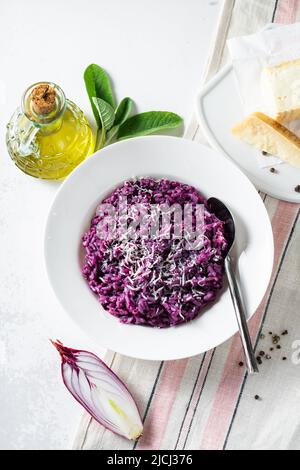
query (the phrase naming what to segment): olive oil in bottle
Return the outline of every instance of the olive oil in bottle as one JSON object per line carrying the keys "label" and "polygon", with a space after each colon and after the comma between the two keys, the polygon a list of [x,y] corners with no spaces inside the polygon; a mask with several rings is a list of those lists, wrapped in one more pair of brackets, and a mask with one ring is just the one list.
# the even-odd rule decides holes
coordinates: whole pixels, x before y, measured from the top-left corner
{"label": "olive oil in bottle", "polygon": [[66,98],[61,88],[53,83],[47,82],[40,82],[29,87],[23,95],[21,107],[15,111],[7,127],[7,135],[6,140],[9,153],[16,166],[29,175],[44,179],[61,179],[65,177],[88,156],[93,153],[95,145],[95,139],[91,128],[85,116],[78,106]]}

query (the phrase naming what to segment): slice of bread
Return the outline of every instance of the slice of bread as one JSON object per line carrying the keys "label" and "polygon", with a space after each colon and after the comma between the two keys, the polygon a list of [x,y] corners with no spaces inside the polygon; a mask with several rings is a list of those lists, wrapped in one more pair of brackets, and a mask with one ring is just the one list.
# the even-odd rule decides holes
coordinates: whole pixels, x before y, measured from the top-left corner
{"label": "slice of bread", "polygon": [[282,160],[287,162],[296,167],[300,168],[300,139],[288,129],[270,117],[260,112],[257,112],[250,115],[235,126],[232,130],[233,135],[240,138],[249,144],[254,146],[261,150],[278,157]]}
{"label": "slice of bread", "polygon": [[286,122],[300,118],[300,57],[299,59],[288,61],[275,65],[266,67],[262,72],[261,80],[262,92],[265,98],[266,103],[270,109],[270,113],[278,122]]}

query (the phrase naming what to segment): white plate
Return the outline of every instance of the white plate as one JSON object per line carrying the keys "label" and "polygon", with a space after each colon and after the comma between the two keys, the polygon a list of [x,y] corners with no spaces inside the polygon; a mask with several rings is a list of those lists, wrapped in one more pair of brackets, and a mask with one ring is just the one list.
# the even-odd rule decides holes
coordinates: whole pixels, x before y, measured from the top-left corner
{"label": "white plate", "polygon": [[262,202],[254,187],[238,168],[220,154],[206,147],[184,139],[160,136],[133,139],[112,145],[92,156],[77,168],[63,184],[56,196],[48,217],[45,236],[45,255],[48,274],[55,292],[62,305],[74,321],[100,345],[128,356],[156,360],[176,359],[195,355],[208,350],[223,342],[238,330],[229,292],[226,288],[218,300],[196,319],[181,326],[164,329],[122,324],[114,317],[104,311],[82,277],[80,268],[81,246],[81,236],[88,227],[97,205],[108,192],[125,180],[137,176],[169,177],[193,185],[207,197],[214,196],[221,198],[232,210],[237,218],[237,228],[239,260],[239,270],[249,317],[253,314],[263,297],[269,281],[273,260],[273,237],[268,215]]}
{"label": "white plate", "polygon": [[271,173],[268,168],[260,168],[257,162],[256,156],[257,150],[238,139],[232,136],[231,131],[232,126],[244,118],[242,103],[236,84],[233,68],[231,64],[220,71],[213,79],[208,82],[200,92],[197,97],[196,105],[199,122],[206,137],[211,146],[224,154],[238,165],[258,189],[276,198],[291,202],[300,203],[300,194],[293,189],[300,184],[300,170],[284,162],[277,167],[278,173]]}

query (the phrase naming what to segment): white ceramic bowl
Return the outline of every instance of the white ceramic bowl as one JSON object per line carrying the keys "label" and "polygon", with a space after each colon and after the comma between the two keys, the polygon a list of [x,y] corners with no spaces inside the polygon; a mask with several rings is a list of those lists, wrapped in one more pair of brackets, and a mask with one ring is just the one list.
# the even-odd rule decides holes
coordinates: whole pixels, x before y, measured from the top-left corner
{"label": "white ceramic bowl", "polygon": [[164,329],[122,324],[104,310],[90,290],[81,273],[82,252],[81,239],[99,202],[113,189],[127,179],[140,176],[165,177],[193,185],[207,197],[214,196],[224,201],[236,216],[237,252],[238,258],[237,269],[249,318],[256,310],[264,295],[270,278],[273,261],[273,237],[269,218],[261,199],[253,186],[240,170],[220,154],[206,147],[184,139],[161,136],[135,138],[112,145],[91,156],[72,173],[62,185],[55,198],[48,217],[45,236],[45,256],[48,275],[54,290],[63,307],[74,321],[99,345],[126,355],[144,359],[161,360],[175,359],[192,356],[208,350],[225,341],[237,331],[237,325],[229,292],[226,287],[218,300],[191,322],[175,327]]}

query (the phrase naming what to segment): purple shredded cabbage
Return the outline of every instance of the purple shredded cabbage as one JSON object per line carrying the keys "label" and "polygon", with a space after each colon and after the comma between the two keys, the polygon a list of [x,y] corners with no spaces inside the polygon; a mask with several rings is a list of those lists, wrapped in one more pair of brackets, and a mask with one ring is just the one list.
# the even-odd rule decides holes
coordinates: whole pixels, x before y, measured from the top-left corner
{"label": "purple shredded cabbage", "polygon": [[[82,272],[90,287],[106,311],[115,316],[123,323],[164,327],[174,326],[194,319],[205,306],[215,300],[218,292],[222,287],[224,271],[224,259],[226,255],[227,245],[224,235],[223,223],[213,214],[208,211],[205,198],[192,186],[165,179],[142,178],[134,181],[127,181],[102,201],[117,207],[121,197],[126,195],[128,207],[138,203],[148,206],[165,203],[183,205],[189,203],[193,205],[204,204],[204,229],[203,246],[199,249],[187,249],[183,239],[177,239],[171,236],[170,239],[152,238],[145,239],[141,237],[134,240],[115,239],[107,240],[98,237],[97,226],[103,216],[96,212],[89,229],[83,236],[83,244],[85,256]],[[171,234],[175,231],[172,226]]]}

